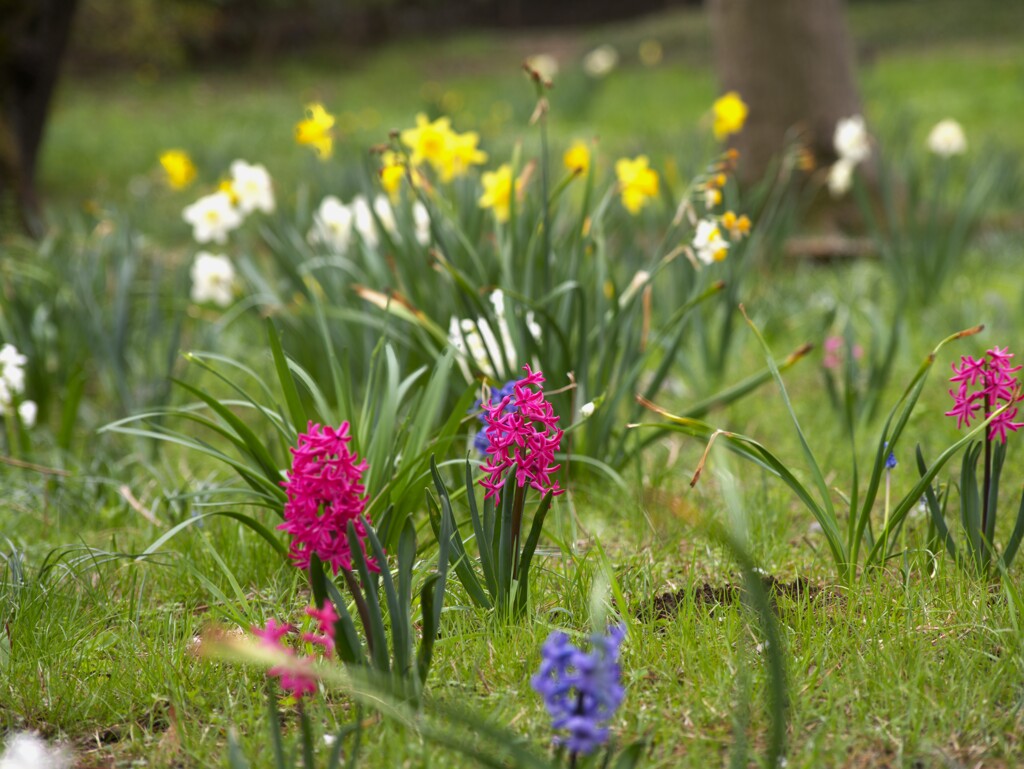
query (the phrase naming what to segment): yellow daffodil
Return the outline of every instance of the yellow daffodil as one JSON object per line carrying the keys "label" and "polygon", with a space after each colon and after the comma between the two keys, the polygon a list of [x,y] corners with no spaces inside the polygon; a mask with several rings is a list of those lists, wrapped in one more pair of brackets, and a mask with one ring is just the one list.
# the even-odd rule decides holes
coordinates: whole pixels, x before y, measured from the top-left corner
{"label": "yellow daffodil", "polygon": [[[510,210],[513,187],[512,170],[510,164],[503,164],[495,172],[484,172],[481,179],[484,189],[484,193],[479,199],[479,207],[492,209],[496,219],[500,224],[508,221],[510,217]],[[516,193],[521,189],[522,181],[518,179],[515,183]]]}
{"label": "yellow daffodil", "polygon": [[227,179],[222,179],[218,185],[218,191],[227,194],[232,204],[235,205],[238,203],[238,195],[231,180]]}
{"label": "yellow daffodil", "polygon": [[648,200],[658,195],[659,191],[659,178],[657,172],[649,168],[649,160],[647,156],[641,155],[633,159],[622,158],[616,162],[615,169],[620,189],[623,206],[632,214],[636,215],[646,204]]}
{"label": "yellow daffodil", "polygon": [[426,115],[421,113],[416,116],[416,127],[403,130],[400,135],[401,140],[411,151],[410,161],[414,166],[427,162],[440,171],[451,161],[452,148],[455,135],[450,126],[449,118],[443,117],[431,122]]}
{"label": "yellow daffodil", "polygon": [[382,166],[379,173],[382,187],[393,202],[397,202],[399,194],[401,183],[406,171],[402,156],[393,151],[387,151],[382,154]]}
{"label": "yellow daffodil", "polygon": [[733,211],[726,211],[721,218],[721,223],[724,228],[729,231],[731,237],[735,240],[739,240],[749,234],[751,226],[751,220],[745,215],[737,216]]}
{"label": "yellow daffodil", "polygon": [[584,176],[589,173],[591,159],[590,150],[586,143],[579,141],[575,141],[563,155],[563,162],[567,170],[575,175]]}
{"label": "yellow daffodil", "polygon": [[713,131],[716,139],[721,140],[732,134],[739,133],[743,127],[748,114],[748,108],[736,91],[730,91],[716,100],[713,105]]}
{"label": "yellow daffodil", "polygon": [[327,112],[323,105],[319,103],[312,103],[306,106],[306,118],[296,124],[295,131],[296,141],[300,144],[312,146],[322,161],[331,158],[333,150],[333,141],[331,130],[335,122],[334,116]]}
{"label": "yellow daffodil", "polygon": [[456,176],[464,175],[472,165],[481,165],[487,162],[488,156],[486,152],[478,149],[479,135],[473,131],[460,134],[452,133],[449,142],[449,150],[439,170],[442,181],[449,181]]}
{"label": "yellow daffodil", "polygon": [[179,190],[188,186],[195,178],[197,174],[196,168],[187,152],[183,150],[174,149],[163,152],[159,157],[159,161],[166,174],[168,184],[172,189]]}

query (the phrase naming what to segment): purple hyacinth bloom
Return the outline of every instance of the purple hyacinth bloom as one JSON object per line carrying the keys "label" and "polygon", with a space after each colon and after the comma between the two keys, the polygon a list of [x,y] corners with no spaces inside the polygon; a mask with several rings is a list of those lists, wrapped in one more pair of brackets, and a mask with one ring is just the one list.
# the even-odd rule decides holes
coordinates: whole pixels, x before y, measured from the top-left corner
{"label": "purple hyacinth bloom", "polygon": [[585,653],[571,643],[567,635],[559,631],[552,632],[543,645],[541,667],[531,681],[532,686],[543,698],[555,730],[566,730],[567,735],[554,737],[555,744],[563,745],[572,754],[589,754],[608,739],[607,723],[612,717],[624,698],[624,690],[621,684],[621,671],[618,663],[619,647],[625,635],[624,626],[612,626],[606,635],[595,634],[591,636],[591,650]]}
{"label": "purple hyacinth bloom", "polygon": [[[890,471],[894,469],[898,463],[893,452],[890,451],[885,461],[885,468]],[[889,445],[888,441],[886,441],[883,447],[887,449]]]}

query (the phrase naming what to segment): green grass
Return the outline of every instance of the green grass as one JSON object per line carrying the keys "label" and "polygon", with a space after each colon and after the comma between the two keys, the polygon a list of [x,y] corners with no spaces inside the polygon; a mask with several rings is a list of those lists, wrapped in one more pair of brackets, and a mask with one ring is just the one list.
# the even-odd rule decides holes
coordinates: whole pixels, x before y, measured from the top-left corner
{"label": "green grass", "polygon": [[[741,604],[707,605],[691,598],[694,588],[740,583],[737,561],[709,532],[709,521],[732,521],[760,566],[783,581],[806,578],[816,593],[776,599],[790,699],[788,766],[1015,766],[1021,751],[1024,656],[1019,560],[1006,583],[978,580],[923,552],[926,523],[913,518],[908,531],[910,554],[843,586],[809,514],[783,485],[716,447],[695,490],[687,486],[705,446],[696,441],[668,435],[625,471],[629,491],[586,477],[555,505],[531,590],[531,617],[509,626],[474,608],[452,579],[428,689],[442,703],[464,706],[516,731],[539,751],[549,742],[548,718],[528,683],[550,628],[587,631],[594,587],[614,576],[625,603],[602,598],[631,625],[622,660],[627,698],[612,727],[621,740],[650,739],[650,767],[721,765],[735,757],[748,708],[747,743],[753,757],[767,741],[765,654],[756,620]],[[555,141],[599,134],[604,162],[624,151],[695,162],[710,152],[698,124],[715,94],[704,16],[681,12],[625,25],[547,36],[464,35],[439,48],[424,42],[403,43],[357,59],[322,53],[258,69],[177,74],[150,81],[129,74],[64,82],[43,157],[43,182],[67,232],[35,250],[25,243],[0,253],[0,263],[26,265],[66,255],[68,275],[84,274],[79,262],[91,263],[99,297],[122,263],[95,255],[134,225],[147,235],[116,242],[143,263],[182,269],[191,251],[179,213],[198,188],[178,194],[162,190],[155,164],[160,150],[177,145],[192,151],[207,185],[237,156],[267,164],[288,217],[306,189],[352,194],[366,170],[366,148],[426,109],[446,108],[460,130],[478,126],[495,161],[529,130],[530,89],[516,69],[524,55],[557,44],[568,58],[609,39],[625,53],[622,67],[592,91],[566,67],[552,98]],[[273,617],[298,622],[310,596],[304,579],[249,530],[219,518],[188,528],[152,555],[140,555],[156,538],[215,498],[211,490],[233,478],[202,455],[109,433],[77,435],[68,452],[41,430],[34,457],[44,469],[0,464],[0,731],[30,729],[69,743],[83,768],[224,766],[228,731],[235,728],[254,768],[270,766],[262,671],[202,656],[196,639],[214,629],[235,633]],[[975,8],[945,0],[940,3],[857,3],[849,14],[864,64],[860,74],[868,115],[886,129],[913,115],[921,136],[933,120],[951,115],[965,123],[974,152],[989,140],[1024,151],[1017,123],[1024,110],[1024,60],[1017,7],[988,1]],[[957,355],[1015,342],[1024,318],[1019,232],[986,232],[930,307],[903,308],[908,326],[882,406],[891,404],[926,353],[946,334],[983,322],[985,335],[944,349],[912,419],[892,483],[897,498],[913,487],[913,441],[932,456],[955,439],[945,375]],[[742,279],[742,298],[777,355],[825,336],[827,314],[850,315],[862,334],[872,313],[886,320],[897,298],[878,262],[753,264]],[[102,425],[125,410],[110,363],[125,358],[130,379],[162,357],[143,321],[100,304],[87,338],[95,345],[80,425]],[[848,487],[852,455],[823,393],[820,359],[816,353],[786,373],[786,388],[832,489]],[[806,479],[797,439],[771,384],[707,421],[760,438]],[[265,377],[271,369],[254,312],[221,326],[214,311],[192,308],[182,342],[247,361]],[[466,767],[475,765],[367,713],[364,767]],[[351,129],[332,164],[322,166],[291,142],[292,127],[309,99],[323,99]],[[352,718],[353,704],[343,692],[329,691],[308,703],[318,739]],[[1021,447],[1010,445],[998,541],[1006,541],[1024,467]],[[758,368],[763,355],[743,324],[728,369],[737,378]],[[662,40],[667,56],[660,68],[644,69],[630,52],[650,36]],[[650,617],[654,595],[687,592],[676,616]],[[424,579],[435,556],[423,515],[419,523]],[[130,286],[127,301],[151,295],[149,271]],[[689,393],[670,387],[659,403],[685,409]],[[876,420],[859,435],[862,462],[880,427]],[[285,735],[298,733],[294,708],[286,710]],[[84,218],[73,212],[88,199],[99,208]],[[241,248],[259,255],[262,245],[248,235]],[[629,257],[653,246],[638,236]],[[272,526],[272,514],[249,510]]]}

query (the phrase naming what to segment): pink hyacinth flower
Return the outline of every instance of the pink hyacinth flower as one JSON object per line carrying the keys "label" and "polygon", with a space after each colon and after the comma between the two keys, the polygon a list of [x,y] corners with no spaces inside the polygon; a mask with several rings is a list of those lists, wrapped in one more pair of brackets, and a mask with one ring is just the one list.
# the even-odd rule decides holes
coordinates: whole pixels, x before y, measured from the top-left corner
{"label": "pink hyacinth flower", "polygon": [[292,536],[289,555],[293,563],[300,568],[309,568],[311,554],[315,554],[336,573],[341,569],[352,570],[351,552],[347,532],[349,521],[353,524],[369,569],[379,572],[379,567],[371,557],[367,556],[364,542],[367,532],[361,518],[365,508],[365,489],[360,480],[368,465],[349,449],[349,424],[346,420],[337,429],[309,422],[306,433],[299,434],[297,447],[292,448],[293,462],[287,480],[281,483],[287,494],[284,516],[285,522],[277,527]]}
{"label": "pink hyacinth flower", "polygon": [[[541,371],[533,372],[528,365],[523,367],[528,376],[515,383],[512,394],[496,402],[482,405],[485,412],[486,434],[489,442],[488,457],[481,469],[489,476],[479,481],[486,490],[485,499],[493,497],[497,503],[506,480],[506,471],[515,464],[517,468],[515,482],[519,487],[530,486],[542,494],[549,492],[558,495],[564,491],[551,476],[561,466],[554,461],[554,454],[559,449],[563,431],[557,428],[558,417],[545,399],[541,386],[545,380]],[[506,408],[513,399],[517,408],[506,413]]]}
{"label": "pink hyacinth flower", "polygon": [[953,364],[954,375],[950,379],[950,383],[960,383],[956,391],[950,390],[950,394],[954,399],[954,407],[945,415],[957,417],[958,428],[969,427],[973,418],[987,418],[1003,407],[1008,407],[988,424],[987,440],[991,441],[997,438],[1005,444],[1008,432],[1014,432],[1024,427],[1024,423],[1014,421],[1019,409],[1011,405],[1023,398],[1015,373],[1021,370],[1021,366],[1011,366],[1012,355],[1006,348],[992,347],[981,359],[975,359],[970,356],[962,356],[960,366]]}

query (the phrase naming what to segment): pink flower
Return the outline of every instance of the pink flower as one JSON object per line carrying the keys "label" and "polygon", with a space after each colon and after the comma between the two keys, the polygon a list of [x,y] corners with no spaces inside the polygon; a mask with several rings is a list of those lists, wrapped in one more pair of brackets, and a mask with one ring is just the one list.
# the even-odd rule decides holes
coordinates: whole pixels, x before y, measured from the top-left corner
{"label": "pink flower", "polygon": [[274,666],[267,671],[267,676],[279,678],[281,689],[299,698],[316,690],[316,680],[311,670],[312,657],[297,658],[293,649],[285,646],[282,641],[283,636],[293,631],[294,627],[288,624],[281,624],[271,617],[266,628],[251,627],[253,634],[257,636],[265,647],[284,653],[290,657],[295,658],[294,662],[284,666]]}
{"label": "pink flower", "polygon": [[[1018,413],[1018,407],[1009,405],[1022,399],[1017,378],[1012,375],[1021,370],[1021,366],[1011,367],[1013,355],[1004,348],[992,347],[981,360],[962,355],[960,366],[952,365],[954,375],[949,379],[953,383],[959,383],[959,389],[949,391],[954,400],[954,407],[945,415],[957,417],[958,428],[969,426],[980,410],[985,419],[1004,406],[1009,407],[990,422],[987,435],[989,442],[997,437],[1005,444],[1007,432],[1016,432],[1024,423],[1013,421]],[[969,390],[980,382],[981,387],[974,391]]]}
{"label": "pink flower", "polygon": [[[824,356],[823,354],[822,364],[825,368],[833,370],[840,368],[843,361],[846,342],[843,337],[837,336],[830,336],[825,339],[823,346]],[[854,360],[860,360],[863,355],[863,348],[858,344],[852,345],[852,356]]]}
{"label": "pink flower", "polygon": [[[533,372],[527,364],[524,368],[528,375],[514,384],[513,393],[493,403],[484,404],[486,431],[489,456],[481,469],[490,476],[480,481],[486,490],[485,499],[493,497],[498,502],[505,479],[505,473],[513,465],[517,466],[515,483],[521,488],[528,484],[543,495],[550,491],[556,495],[564,492],[550,476],[561,466],[554,462],[554,454],[559,448],[563,432],[556,427],[559,417],[554,414],[551,404],[546,401],[540,386],[545,380],[541,371]],[[513,398],[517,409],[506,413],[506,408]]]}
{"label": "pink flower", "polygon": [[[292,562],[300,568],[308,568],[311,554],[315,553],[322,562],[329,564],[336,574],[339,569],[352,570],[351,551],[346,533],[348,523],[352,520],[365,556],[366,529],[360,518],[365,508],[364,487],[361,483],[362,474],[368,465],[349,449],[349,424],[346,420],[337,429],[309,422],[306,433],[298,436],[298,446],[292,449],[293,463],[287,479],[281,485],[285,488],[288,500],[284,509],[285,522],[276,528],[291,533],[290,555]],[[379,566],[367,555],[367,564],[372,571],[379,571]]]}
{"label": "pink flower", "polygon": [[[280,623],[271,617],[265,628],[251,627],[252,633],[261,640],[263,646],[286,654],[295,660],[286,665],[272,667],[267,672],[267,676],[280,678],[280,688],[298,698],[314,692],[316,688],[316,678],[312,668],[314,657],[310,655],[298,657],[293,649],[283,644],[283,637],[297,630],[293,625]],[[317,621],[319,633],[302,633],[301,639],[323,647],[325,656],[332,656],[334,648],[334,624],[339,618],[332,603],[326,602],[322,610],[312,606],[306,607],[306,614]]]}
{"label": "pink flower", "polygon": [[338,616],[332,603],[327,601],[322,609],[318,609],[314,606],[307,607],[305,611],[307,615],[317,620],[320,632],[316,633],[307,632],[302,635],[303,640],[323,647],[326,656],[332,656],[335,646],[335,624],[338,620]]}

